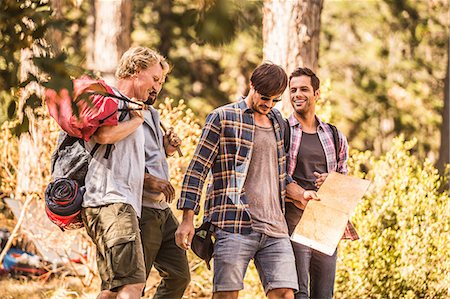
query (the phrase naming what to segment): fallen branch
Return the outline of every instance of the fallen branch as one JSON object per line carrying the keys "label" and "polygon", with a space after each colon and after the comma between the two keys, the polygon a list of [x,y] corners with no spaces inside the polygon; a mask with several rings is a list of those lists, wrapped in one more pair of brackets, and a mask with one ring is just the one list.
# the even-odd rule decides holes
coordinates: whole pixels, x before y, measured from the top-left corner
{"label": "fallen branch", "polygon": [[24,204],[18,221],[11,234],[5,246],[0,254],[0,268],[3,268],[2,263],[3,260],[11,246],[13,241],[18,234],[18,231],[23,221],[29,205],[34,197],[28,195],[27,199]]}

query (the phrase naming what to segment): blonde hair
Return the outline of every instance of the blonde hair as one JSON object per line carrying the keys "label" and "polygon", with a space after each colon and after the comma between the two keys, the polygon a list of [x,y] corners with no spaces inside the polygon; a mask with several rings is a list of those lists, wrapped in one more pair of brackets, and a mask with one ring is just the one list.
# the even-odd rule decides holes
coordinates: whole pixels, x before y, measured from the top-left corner
{"label": "blonde hair", "polygon": [[139,47],[133,47],[126,51],[122,56],[119,62],[115,75],[117,79],[123,79],[128,78],[154,65],[158,63],[162,66],[164,77],[170,71],[170,67],[168,63],[165,58],[156,51],[150,49],[145,47],[137,46]]}

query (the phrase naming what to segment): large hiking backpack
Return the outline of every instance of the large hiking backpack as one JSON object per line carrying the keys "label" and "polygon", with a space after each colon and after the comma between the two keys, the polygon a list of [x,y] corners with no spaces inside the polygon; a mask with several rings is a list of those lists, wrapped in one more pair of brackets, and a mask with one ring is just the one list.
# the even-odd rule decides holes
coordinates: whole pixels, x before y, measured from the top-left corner
{"label": "large hiking backpack", "polygon": [[46,213],[50,220],[57,225],[63,230],[68,229],[77,229],[83,226],[80,214],[83,196],[85,191],[85,178],[90,160],[92,156],[99,147],[97,145],[91,153],[86,150],[83,139],[71,136],[61,130],[58,140],[56,150],[53,152],[51,162],[51,172],[54,180],[48,186],[45,191]]}
{"label": "large hiking backpack", "polygon": [[[46,213],[50,220],[57,225],[63,230],[81,228],[83,224],[81,217],[81,210],[83,198],[85,191],[85,177],[87,173],[90,160],[101,145],[97,143],[90,152],[85,147],[85,141],[81,138],[75,137],[70,135],[64,131],[60,131],[56,148],[51,157],[51,172],[53,180],[47,187],[45,193]],[[125,108],[120,110],[119,122],[123,121],[129,111],[125,101]],[[112,144],[107,144],[104,158],[108,159],[112,149]]]}

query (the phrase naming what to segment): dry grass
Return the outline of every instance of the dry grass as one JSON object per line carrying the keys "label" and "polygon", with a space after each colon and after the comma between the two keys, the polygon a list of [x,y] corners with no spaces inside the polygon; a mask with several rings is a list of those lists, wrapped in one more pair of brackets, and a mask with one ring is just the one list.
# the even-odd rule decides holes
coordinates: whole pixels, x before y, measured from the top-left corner
{"label": "dry grass", "polygon": [[[97,276],[88,287],[83,287],[80,280],[76,277],[67,277],[56,277],[47,281],[38,278],[14,277],[16,278],[6,277],[0,280],[0,298],[5,299],[43,299],[82,298],[91,299],[95,298],[99,291],[100,281]],[[198,259],[191,259],[191,265],[195,263],[201,263],[199,267],[191,271],[192,279],[190,284],[183,298],[188,299],[202,299],[211,298],[212,271],[207,270]],[[245,289],[240,294],[239,298],[244,299],[256,299],[265,297],[258,277],[253,265],[251,264],[245,279]],[[146,292],[144,298],[152,298],[160,281],[157,271],[153,269],[147,283]]]}
{"label": "dry grass", "polygon": [[79,279],[75,277],[66,277],[63,279],[54,279],[46,281],[37,279],[31,279],[24,277],[19,277],[15,278],[3,278],[0,282],[0,298],[7,299],[37,299],[52,298],[56,299],[63,298],[96,298],[96,289],[92,288],[87,289],[82,286]]}

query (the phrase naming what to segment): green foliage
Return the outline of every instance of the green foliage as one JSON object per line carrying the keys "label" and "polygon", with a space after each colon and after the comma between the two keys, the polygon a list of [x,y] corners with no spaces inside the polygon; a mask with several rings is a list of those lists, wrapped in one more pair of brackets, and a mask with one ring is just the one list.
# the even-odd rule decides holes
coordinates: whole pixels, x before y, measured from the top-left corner
{"label": "green foliage", "polygon": [[[69,23],[62,18],[54,18],[52,9],[48,1],[36,0],[3,0],[0,12],[0,46],[2,50],[0,54],[0,125],[7,119],[13,119],[17,117],[17,108],[22,107],[22,112],[29,107],[34,111],[43,104],[41,96],[37,95],[35,90],[26,95],[23,105],[19,105],[20,89],[26,88],[31,84],[37,83],[46,87],[58,90],[62,88],[72,89],[71,76],[76,76],[82,73],[81,68],[72,66],[67,63],[67,55],[59,50],[53,52],[45,39],[46,33],[55,28],[70,28]],[[12,131],[17,135],[28,130],[29,124],[28,118],[25,114]],[[24,60],[22,51],[26,49],[32,50],[33,54],[30,60]],[[40,74],[38,75],[33,71],[31,66],[38,66]]]}
{"label": "green foliage", "polygon": [[410,153],[417,140],[405,141],[402,137],[394,139],[391,150],[377,160],[370,152],[359,153],[354,151],[349,164],[354,176],[364,177],[372,182],[369,191],[360,204],[353,220],[362,240],[352,242],[346,241],[341,242],[336,283],[336,298],[448,298],[450,281],[449,271],[450,267],[450,207],[449,194],[436,191],[443,182],[437,171],[429,161],[421,161]]}
{"label": "green foliage", "polygon": [[[448,47],[448,0],[432,1],[387,0],[383,1],[344,1],[325,1],[322,17],[320,72],[322,77],[331,79],[333,86],[333,99],[334,112],[338,117],[354,148],[361,150],[372,149],[377,156],[389,149],[390,140],[402,132],[408,138],[417,138],[417,149],[422,158],[431,152],[436,153],[438,148],[440,115],[443,101],[443,80],[445,76]],[[374,12],[367,18],[368,11]]]}
{"label": "green foliage", "polygon": [[134,12],[135,16],[134,29],[132,37],[135,43],[156,48],[166,57],[173,66],[161,95],[176,99],[184,99],[189,107],[202,119],[214,108],[234,100],[245,92],[247,87],[249,74],[262,58],[262,45],[261,30],[262,16],[261,12],[262,2],[258,1],[190,1],[186,0],[172,1],[159,0],[150,2],[139,1],[135,3]]}
{"label": "green foliage", "polygon": [[17,108],[15,96],[17,96],[18,88],[20,81],[19,75],[20,63],[20,51],[24,48],[28,48],[43,37],[46,26],[42,25],[49,17],[51,13],[48,4],[38,1],[25,1],[3,0],[0,11],[0,46],[1,50],[0,55],[0,123],[4,122],[8,116],[10,118],[14,117]]}

